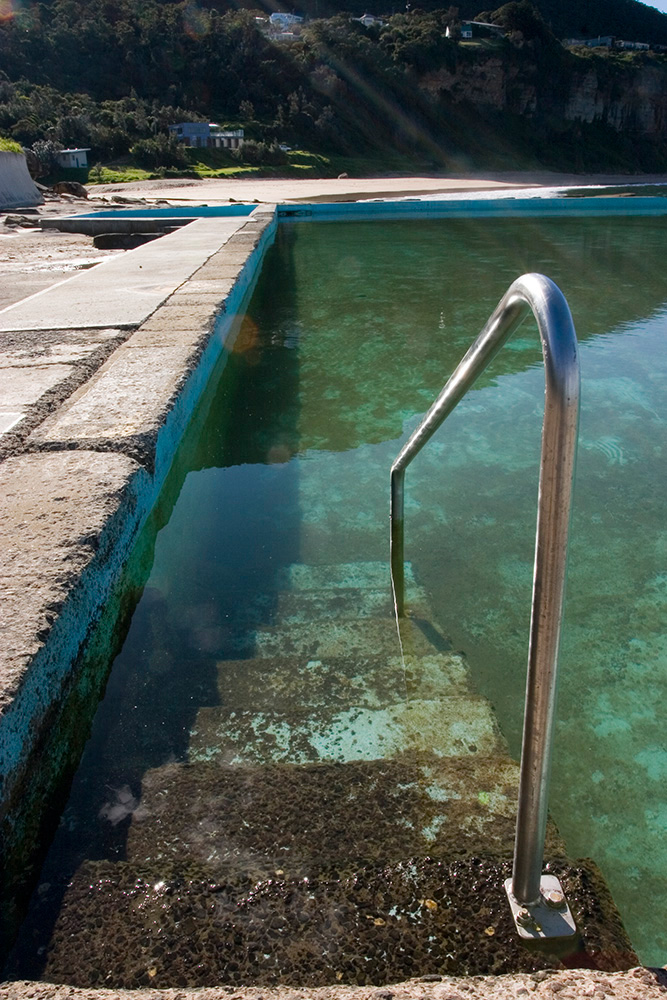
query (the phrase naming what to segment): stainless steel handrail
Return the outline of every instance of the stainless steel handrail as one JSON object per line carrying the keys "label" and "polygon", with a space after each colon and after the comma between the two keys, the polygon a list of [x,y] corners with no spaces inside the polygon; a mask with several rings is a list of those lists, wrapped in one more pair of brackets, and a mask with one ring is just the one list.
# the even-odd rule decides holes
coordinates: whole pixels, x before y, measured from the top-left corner
{"label": "stainless steel handrail", "polygon": [[548,278],[539,274],[524,274],[511,285],[485,326],[413,434],[401,450],[391,469],[391,572],[397,616],[404,614],[404,476],[407,467],[531,310],[536,320],[541,340],[545,369],[545,407],[542,438],[532,605],[518,811],[511,894],[522,909],[524,923],[532,921],[525,908],[541,902],[541,874],[547,818],[548,794],[560,633],[562,619],[571,498],[577,442],[580,378],[576,336],[570,310],[561,290]]}

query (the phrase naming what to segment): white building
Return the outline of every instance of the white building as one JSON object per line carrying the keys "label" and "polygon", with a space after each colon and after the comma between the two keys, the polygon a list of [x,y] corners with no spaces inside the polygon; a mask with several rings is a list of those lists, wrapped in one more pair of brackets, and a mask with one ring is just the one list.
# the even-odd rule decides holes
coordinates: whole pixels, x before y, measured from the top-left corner
{"label": "white building", "polygon": [[295,27],[303,22],[304,18],[297,15],[281,12],[275,12],[270,15],[270,24],[275,28],[281,31],[293,31]]}
{"label": "white building", "polygon": [[210,130],[209,146],[216,148],[236,149],[242,147],[244,140],[244,129],[230,130],[223,129],[216,125],[211,124]]}
{"label": "white building", "polygon": [[[505,30],[501,26],[491,23],[465,20],[461,22],[461,27],[460,31],[462,39],[471,39],[475,37],[501,37],[505,35]],[[446,37],[451,37],[449,26],[446,30]]]}
{"label": "white building", "polygon": [[379,27],[384,26],[387,22],[376,16],[367,13],[358,18],[354,18],[353,20],[359,21],[367,27],[373,26],[377,26]]}
{"label": "white building", "polygon": [[70,168],[79,169],[88,167],[87,153],[90,151],[90,148],[82,148],[78,149],[69,149],[61,150],[57,155],[58,164],[63,168]]}

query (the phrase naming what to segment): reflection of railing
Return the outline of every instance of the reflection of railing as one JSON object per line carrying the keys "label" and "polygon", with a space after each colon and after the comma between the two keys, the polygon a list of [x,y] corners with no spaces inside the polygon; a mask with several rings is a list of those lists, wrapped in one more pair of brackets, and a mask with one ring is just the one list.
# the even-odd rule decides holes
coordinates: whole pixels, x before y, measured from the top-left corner
{"label": "reflection of railing", "polygon": [[547,819],[548,792],[560,633],[562,617],[571,498],[577,440],[580,379],[576,337],[570,311],[563,294],[549,278],[538,274],[525,274],[511,285],[485,326],[399,454],[391,469],[391,569],[396,613],[404,615],[404,476],[407,467],[530,311],[535,315],[542,344],[545,369],[545,405],[539,485],[537,528],[523,740],[513,875],[506,886],[519,932],[526,937],[557,936],[572,933],[575,928],[557,880],[541,875]]}

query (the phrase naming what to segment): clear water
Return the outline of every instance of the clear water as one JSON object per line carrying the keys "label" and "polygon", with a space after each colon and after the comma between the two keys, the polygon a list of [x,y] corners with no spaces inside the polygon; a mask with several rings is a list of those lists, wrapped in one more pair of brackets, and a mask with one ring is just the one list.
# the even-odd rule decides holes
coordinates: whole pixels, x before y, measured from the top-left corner
{"label": "clear water", "polygon": [[[398,450],[511,281],[525,271],[542,271],[558,282],[570,302],[581,345],[583,402],[551,806],[571,856],[592,856],[604,871],[643,962],[662,966],[667,960],[667,746],[662,716],[667,694],[667,530],[665,526],[664,401],[667,390],[667,219],[504,220],[283,225],[268,258],[228,364],[197,416],[198,426],[183,447],[155,522],[169,519],[157,534],[151,571],[114,669],[45,870],[74,871],[83,859],[124,857],[127,821],[138,807],[142,777],[149,768],[184,759],[197,708],[217,702],[212,657],[244,656],[249,638],[238,612],[238,592],[267,595],[277,570],[292,563],[331,563],[387,559],[388,469]],[[512,750],[518,754],[522,718],[543,389],[537,333],[526,323],[410,469],[407,476],[406,551],[446,634],[465,652],[477,689],[491,700]]]}

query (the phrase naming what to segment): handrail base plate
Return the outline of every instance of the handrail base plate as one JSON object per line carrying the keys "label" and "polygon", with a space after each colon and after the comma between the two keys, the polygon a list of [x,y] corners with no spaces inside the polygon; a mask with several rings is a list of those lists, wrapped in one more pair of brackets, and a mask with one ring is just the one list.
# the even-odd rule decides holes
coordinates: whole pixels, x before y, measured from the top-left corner
{"label": "handrail base plate", "polygon": [[[576,934],[576,925],[559,880],[554,876],[542,875],[540,882],[541,897],[536,903],[522,904],[512,895],[512,878],[507,879],[504,884],[517,931],[520,937],[527,940],[535,940],[549,938],[563,938]],[[547,902],[548,899],[563,900],[556,906]]]}

